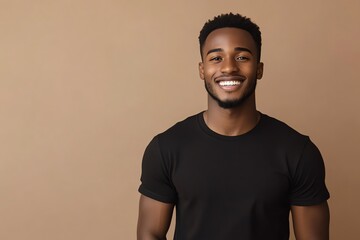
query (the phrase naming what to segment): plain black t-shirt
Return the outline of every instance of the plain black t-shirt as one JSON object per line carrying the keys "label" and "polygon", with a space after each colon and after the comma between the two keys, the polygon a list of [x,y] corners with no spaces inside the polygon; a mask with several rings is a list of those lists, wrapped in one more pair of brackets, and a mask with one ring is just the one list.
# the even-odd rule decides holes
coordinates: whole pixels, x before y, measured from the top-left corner
{"label": "plain black t-shirt", "polygon": [[320,152],[308,137],[300,134],[282,122],[263,114],[257,126],[250,131],[240,136],[228,136],[220,135],[208,128],[203,119],[203,113],[199,113],[178,123],[166,131],[154,137],[146,149],[143,157],[140,193],[146,196],[165,203],[174,203],[176,207],[176,215],[175,240],[232,240],[236,239],[247,240],[289,240],[289,213],[291,205],[313,205],[321,203],[330,197],[324,182],[325,176],[324,165]]}

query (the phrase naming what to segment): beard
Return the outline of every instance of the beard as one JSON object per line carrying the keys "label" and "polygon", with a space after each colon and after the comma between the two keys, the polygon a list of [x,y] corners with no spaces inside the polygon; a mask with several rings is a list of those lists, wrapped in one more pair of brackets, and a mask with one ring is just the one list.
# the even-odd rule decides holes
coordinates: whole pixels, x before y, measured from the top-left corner
{"label": "beard", "polygon": [[255,91],[257,83],[257,79],[255,76],[255,79],[250,80],[251,85],[246,89],[243,95],[236,99],[230,100],[221,100],[215,93],[215,92],[212,87],[211,84],[206,81],[204,81],[205,83],[205,88],[211,98],[213,98],[218,104],[221,108],[228,109],[235,108],[241,106]]}

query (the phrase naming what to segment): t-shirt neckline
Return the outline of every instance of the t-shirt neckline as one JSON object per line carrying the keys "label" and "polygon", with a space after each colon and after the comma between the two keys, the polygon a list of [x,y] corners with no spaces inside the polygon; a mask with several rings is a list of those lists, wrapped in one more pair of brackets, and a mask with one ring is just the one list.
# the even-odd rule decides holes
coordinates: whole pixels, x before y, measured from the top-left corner
{"label": "t-shirt neckline", "polygon": [[248,137],[252,135],[257,132],[260,127],[263,123],[265,117],[266,116],[259,111],[258,111],[260,115],[260,118],[258,122],[252,129],[247,132],[240,135],[232,136],[228,136],[220,134],[214,131],[208,127],[204,119],[204,110],[197,115],[197,121],[201,130],[212,137],[222,140],[231,141],[235,141],[243,139]]}

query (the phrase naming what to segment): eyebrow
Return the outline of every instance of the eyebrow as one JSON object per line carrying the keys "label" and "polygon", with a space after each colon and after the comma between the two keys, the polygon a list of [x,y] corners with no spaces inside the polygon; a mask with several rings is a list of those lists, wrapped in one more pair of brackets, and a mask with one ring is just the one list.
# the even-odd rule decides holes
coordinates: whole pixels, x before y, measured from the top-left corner
{"label": "eyebrow", "polygon": [[[251,53],[250,49],[242,47],[237,47],[235,48],[234,49],[234,50],[239,51],[244,51],[248,52],[252,54],[252,51]],[[212,49],[207,52],[207,55],[214,52],[221,52],[225,51],[221,48],[214,48],[216,49]]]}

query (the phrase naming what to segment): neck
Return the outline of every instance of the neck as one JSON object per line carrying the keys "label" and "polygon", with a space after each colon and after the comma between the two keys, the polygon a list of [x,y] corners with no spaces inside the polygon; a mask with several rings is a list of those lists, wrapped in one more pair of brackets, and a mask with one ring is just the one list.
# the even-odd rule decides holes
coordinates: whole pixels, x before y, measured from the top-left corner
{"label": "neck", "polygon": [[241,135],[253,129],[257,124],[260,119],[260,113],[256,109],[255,96],[251,96],[245,103],[240,106],[234,108],[226,109],[219,107],[217,103],[211,99],[209,99],[208,104],[208,110],[204,112],[204,119],[208,127],[215,132],[222,135],[229,136],[236,136]]}

